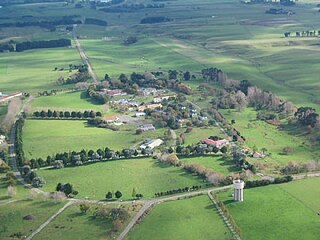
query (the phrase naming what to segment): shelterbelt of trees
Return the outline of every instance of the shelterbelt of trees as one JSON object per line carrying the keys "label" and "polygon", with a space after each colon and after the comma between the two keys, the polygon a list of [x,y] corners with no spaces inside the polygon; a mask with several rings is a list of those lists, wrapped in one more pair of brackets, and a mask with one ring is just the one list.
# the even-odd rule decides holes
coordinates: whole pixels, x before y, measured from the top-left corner
{"label": "shelterbelt of trees", "polygon": [[54,40],[49,40],[33,41],[29,41],[17,43],[11,42],[5,44],[1,44],[0,47],[0,51],[21,52],[26,50],[44,48],[53,48],[62,47],[71,46],[71,40],[69,39],[58,39]]}

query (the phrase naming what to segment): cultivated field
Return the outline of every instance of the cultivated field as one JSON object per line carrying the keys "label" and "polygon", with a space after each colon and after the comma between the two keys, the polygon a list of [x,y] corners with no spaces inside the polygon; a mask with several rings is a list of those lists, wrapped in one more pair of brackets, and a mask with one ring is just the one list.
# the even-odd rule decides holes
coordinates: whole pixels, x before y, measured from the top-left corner
{"label": "cultivated field", "polygon": [[237,224],[240,228],[244,239],[267,239],[271,240],[282,239],[319,239],[319,233],[318,228],[320,221],[318,214],[320,201],[320,192],[315,186],[320,184],[320,179],[315,178],[305,180],[297,181],[285,184],[249,189],[244,191],[244,202],[233,202],[230,191],[222,193],[218,196],[224,203],[229,210]]}
{"label": "cultivated field", "polygon": [[37,171],[40,176],[44,177],[47,183],[44,187],[44,190],[53,191],[59,182],[65,183],[70,182],[79,193],[78,198],[88,197],[92,199],[105,199],[105,194],[109,191],[121,191],[123,195],[122,199],[131,199],[132,191],[134,187],[137,193],[143,194],[145,198],[149,198],[153,197],[155,193],[170,190],[197,185],[205,183],[198,178],[185,172],[179,168],[157,163],[154,159],[144,159],[118,160],[114,161],[97,163],[80,167],[66,168],[58,170],[54,170],[46,169]]}
{"label": "cultivated field", "polygon": [[166,202],[156,206],[143,221],[143,222],[136,226],[129,235],[128,239],[132,240],[137,239],[169,239],[173,240],[192,239],[227,239],[230,237],[230,233],[219,215],[210,199],[206,196],[201,196],[188,199],[175,201],[176,202]]}

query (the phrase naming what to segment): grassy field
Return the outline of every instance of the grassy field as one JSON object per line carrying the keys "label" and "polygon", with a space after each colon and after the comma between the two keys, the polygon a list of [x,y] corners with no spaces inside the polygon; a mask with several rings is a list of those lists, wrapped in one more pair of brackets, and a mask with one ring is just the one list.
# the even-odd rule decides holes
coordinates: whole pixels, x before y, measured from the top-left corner
{"label": "grassy field", "polygon": [[67,77],[71,74],[67,71],[54,71],[54,67],[63,67],[68,68],[68,64],[80,64],[81,62],[79,55],[76,49],[60,48],[53,49],[31,50],[19,53],[2,53],[0,60],[0,83],[1,91],[8,93],[16,91],[32,92],[34,93],[45,90],[69,87],[71,86],[60,86],[56,84],[56,80],[61,76]]}
{"label": "grassy field", "polygon": [[[246,144],[251,148],[255,145],[259,150],[262,148],[266,148],[272,154],[271,158],[267,158],[268,161],[272,161],[279,164],[286,164],[288,161],[293,160],[300,162],[305,162],[318,159],[320,153],[316,143],[308,141],[305,137],[295,135],[279,129],[277,127],[262,121],[256,120],[256,111],[248,108],[242,112],[223,110],[221,111],[229,121],[235,120],[235,127],[246,139]],[[293,152],[287,155],[283,154],[283,148],[287,146],[292,147]]]}
{"label": "grassy field", "polygon": [[[134,72],[155,71],[163,69],[179,69],[200,70],[201,66],[195,61],[189,58],[171,51],[150,39],[143,39],[136,44],[129,46],[124,46],[121,42],[117,41],[89,40],[81,40],[81,44],[89,57],[95,71],[100,78],[103,78],[106,73],[113,76],[117,77],[122,73],[130,74]],[[167,60],[170,55],[170,61]]]}
{"label": "grassy field", "polygon": [[[24,236],[28,236],[50,217],[55,213],[63,206],[63,203],[56,203],[51,201],[31,200],[25,200],[23,201],[16,202],[4,206],[0,206],[0,238],[4,240],[15,239],[20,239]],[[33,220],[23,220],[23,217],[27,215],[33,215]],[[14,233],[21,237],[13,237]]]}
{"label": "grassy field", "polygon": [[[101,216],[96,218],[93,216],[97,208],[101,207],[101,205],[90,204],[90,208],[86,214],[81,213],[79,209],[79,205],[77,204],[69,207],[41,232],[37,235],[36,235],[34,239],[46,239],[50,240],[63,239],[74,239],[83,240],[90,239],[94,240],[99,239],[114,239],[118,234],[114,232],[111,232],[112,226],[112,221],[111,217],[102,218]],[[125,208],[129,213],[131,218],[138,211],[140,207],[134,207],[125,204]],[[103,206],[110,209],[119,207],[118,203],[117,205],[107,205]]]}
{"label": "grassy field", "polygon": [[184,133],[185,131],[186,129],[184,128],[178,131],[178,134],[183,133],[185,134],[186,139],[185,140],[185,144],[183,145],[189,145],[196,144],[201,140],[208,137],[213,136],[225,137],[223,133],[216,127],[205,127],[201,128],[193,128],[191,132],[189,133]]}
{"label": "grassy field", "polygon": [[142,193],[147,198],[153,197],[155,193],[188,186],[198,185],[204,182],[197,177],[188,174],[179,168],[165,165],[158,163],[154,160],[150,159],[133,159],[131,160],[122,160],[99,163],[73,168],[67,168],[59,170],[39,170],[38,174],[44,177],[47,183],[44,188],[45,190],[52,191],[54,190],[58,182],[71,183],[79,193],[78,197],[88,197],[94,199],[104,199],[105,195],[108,191],[115,191],[120,190],[123,194],[123,199],[131,199],[132,191],[134,187],[138,193]]}
{"label": "grassy field", "polygon": [[215,172],[221,173],[225,175],[229,175],[235,172],[239,172],[240,170],[230,161],[224,160],[222,156],[216,155],[218,156],[205,156],[193,157],[183,158],[179,159],[187,163],[196,163],[201,165],[214,171]]}
{"label": "grassy field", "polygon": [[66,151],[79,151],[83,149],[91,149],[96,150],[99,148],[103,148],[108,147],[115,150],[120,150],[134,146],[146,139],[152,137],[162,137],[165,130],[159,129],[160,130],[145,132],[140,135],[136,135],[134,130],[129,126],[127,130],[124,126],[121,131],[113,131],[111,130],[87,126],[87,121],[71,120],[26,120],[23,132],[24,150],[26,158],[46,157],[53,154]]}
{"label": "grassy field", "polygon": [[315,186],[320,184],[320,179],[308,179],[284,184],[250,189],[244,190],[244,202],[232,202],[231,192],[227,192],[219,194],[220,199],[223,200],[242,232],[243,239],[247,240],[254,239],[266,239],[270,240],[283,239],[283,240],[290,239],[319,239],[319,234],[318,227],[320,223],[320,219],[318,215],[320,200],[319,196],[320,192]]}
{"label": "grassy field", "polygon": [[141,223],[135,227],[129,235],[128,239],[132,240],[139,239],[169,239],[173,240],[192,239],[217,239],[221,240],[226,239],[231,235],[218,214],[210,199],[206,196],[201,196],[173,202],[168,202],[162,203],[154,208],[149,215],[145,217]]}
{"label": "grassy field", "polygon": [[66,110],[64,109],[79,110],[88,110],[103,111],[107,110],[105,106],[106,105],[101,105],[90,102],[90,98],[87,98],[85,92],[79,92],[81,91],[77,92],[68,92],[52,96],[45,96],[37,98],[34,99],[31,105],[32,107],[36,109],[41,108],[46,108],[60,110],[58,109]]}
{"label": "grassy field", "polygon": [[0,201],[4,201],[13,199],[17,199],[25,197],[29,195],[30,191],[29,189],[25,188],[22,184],[18,183],[17,184],[15,187],[16,191],[16,195],[9,197],[7,194],[7,185],[6,178],[4,173],[0,173]]}

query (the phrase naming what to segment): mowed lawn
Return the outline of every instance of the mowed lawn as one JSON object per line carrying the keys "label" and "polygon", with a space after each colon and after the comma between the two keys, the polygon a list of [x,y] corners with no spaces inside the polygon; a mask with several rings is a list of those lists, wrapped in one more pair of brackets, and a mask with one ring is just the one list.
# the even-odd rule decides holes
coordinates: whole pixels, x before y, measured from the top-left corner
{"label": "mowed lawn", "polygon": [[241,171],[240,169],[235,166],[231,160],[226,160],[220,155],[217,155],[213,156],[198,156],[194,157],[182,158],[180,160],[186,163],[193,164],[199,164],[215,172],[224,174],[225,175],[229,175],[235,172],[237,172]]}
{"label": "mowed lawn", "polygon": [[36,109],[45,108],[57,110],[63,110],[67,109],[74,110],[81,110],[81,111],[85,110],[104,111],[105,109],[105,105],[97,104],[92,103],[89,98],[86,97],[86,93],[84,92],[79,91],[77,92],[68,92],[56,95],[50,96],[45,96],[36,98],[32,101],[31,106]]}
{"label": "mowed lawn", "polygon": [[320,235],[319,231],[320,219],[318,213],[320,209],[320,191],[319,189],[320,179],[308,179],[280,185],[275,185],[250,189],[245,189],[244,194],[244,202],[233,202],[230,191],[219,194],[220,199],[225,203],[237,224],[241,229],[244,240],[253,240],[257,239],[276,240],[280,239],[284,240],[303,239],[314,240],[319,239]]}
{"label": "mowed lawn", "polygon": [[[316,143],[310,142],[305,136],[298,136],[291,134],[284,130],[279,130],[278,127],[271,125],[263,121],[256,120],[256,116],[257,112],[250,108],[248,108],[241,112],[224,110],[221,111],[229,121],[235,120],[234,126],[246,139],[245,144],[252,149],[255,145],[260,152],[260,148],[265,148],[272,154],[271,158],[267,158],[268,161],[273,161],[279,164],[286,164],[288,161],[293,160],[299,162],[305,162],[319,159],[320,155],[319,148]],[[292,148],[293,152],[287,155],[283,154],[283,148],[288,146]]]}
{"label": "mowed lawn", "polygon": [[[22,239],[23,236],[28,236],[34,231],[42,224],[60,209],[64,204],[60,202],[57,203],[52,201],[30,200],[25,200],[17,202],[8,204],[0,207],[0,239],[3,240]],[[31,215],[33,219],[31,220],[25,220],[22,218],[28,215]]]}
{"label": "mowed lawn", "polygon": [[96,150],[99,148],[103,148],[108,147],[115,150],[121,150],[124,148],[128,148],[143,140],[146,135],[144,134],[140,135],[136,135],[134,131],[113,131],[111,130],[88,126],[86,121],[76,120],[26,120],[23,132],[24,151],[27,159],[40,157],[44,158],[50,155],[62,152],[77,151],[84,149],[90,150],[91,149]]}
{"label": "mowed lawn", "polygon": [[205,182],[197,177],[187,173],[179,168],[161,164],[152,159],[146,158],[142,159],[138,159],[120,160],[96,163],[78,167],[73,167],[56,170],[50,169],[43,169],[36,172],[41,176],[44,177],[47,183],[43,189],[49,191],[54,191],[57,183],[71,183],[79,193],[77,197],[81,198],[86,197],[93,199],[105,199],[105,194],[109,191],[121,191],[123,195],[122,199],[132,199],[132,189],[135,188],[137,193],[143,194],[145,198],[149,198],[153,197],[155,193],[195,185],[203,184]]}
{"label": "mowed lawn", "polygon": [[62,88],[66,86],[60,86],[56,84],[56,80],[61,76],[66,77],[70,75],[69,71],[54,71],[54,67],[63,67],[68,69],[69,64],[80,64],[81,62],[79,55],[76,49],[66,48],[58,48],[54,49],[31,50],[17,53],[2,53],[0,60],[0,88],[3,93],[19,91],[37,93],[35,92],[52,89]]}
{"label": "mowed lawn", "polygon": [[155,240],[159,239],[182,240],[192,239],[202,240],[218,240],[229,239],[231,234],[225,225],[208,196],[201,196],[188,199],[162,203],[154,208],[148,216],[146,216],[140,224],[136,225],[129,235],[128,239],[132,240],[151,239]]}
{"label": "mowed lawn", "polygon": [[[36,240],[40,240],[45,239],[49,240],[64,239],[70,239],[85,240],[90,239],[94,240],[98,239],[102,240],[111,239],[115,238],[118,234],[114,232],[111,232],[112,226],[112,220],[111,216],[103,218],[101,217],[94,217],[95,211],[103,205],[94,204],[90,204],[89,210],[85,213],[81,213],[80,210],[79,204],[76,204],[69,207],[60,215],[43,230],[33,238]],[[140,206],[134,207],[130,205],[125,205],[124,207],[130,215],[130,217],[127,222],[135,215],[140,208]],[[119,208],[119,203],[114,205],[105,205],[102,207],[110,209],[109,211],[113,208]]]}

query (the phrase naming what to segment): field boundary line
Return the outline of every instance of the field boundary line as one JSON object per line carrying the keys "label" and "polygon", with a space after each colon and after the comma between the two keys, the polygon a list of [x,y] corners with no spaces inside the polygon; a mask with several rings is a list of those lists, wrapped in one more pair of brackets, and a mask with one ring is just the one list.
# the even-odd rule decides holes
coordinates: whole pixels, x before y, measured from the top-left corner
{"label": "field boundary line", "polygon": [[26,240],[30,240],[33,239],[34,236],[39,233],[48,225],[53,221],[55,220],[58,215],[59,215],[70,206],[74,204],[74,202],[72,201],[68,201],[63,207],[58,210],[58,212],[57,212],[52,216],[45,222],[38,227],[34,232],[32,232],[30,236],[26,238]]}
{"label": "field boundary line", "polygon": [[241,238],[232,225],[229,220],[225,215],[212,195],[212,192],[214,191],[209,191],[208,194],[209,199],[213,202],[215,207],[217,210],[219,214],[222,218],[224,222],[234,236],[237,240],[241,240]]}

